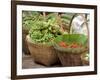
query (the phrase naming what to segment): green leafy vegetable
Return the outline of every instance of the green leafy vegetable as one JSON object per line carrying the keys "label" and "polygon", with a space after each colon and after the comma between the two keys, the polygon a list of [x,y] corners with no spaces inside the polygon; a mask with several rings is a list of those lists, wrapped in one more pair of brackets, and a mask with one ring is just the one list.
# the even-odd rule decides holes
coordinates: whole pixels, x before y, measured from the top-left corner
{"label": "green leafy vegetable", "polygon": [[86,38],[88,37],[82,34],[66,34],[68,35],[64,35],[58,36],[59,37],[55,38],[55,42],[58,43],[62,41],[63,41],[70,44],[72,43],[76,43],[84,45],[86,44],[88,39]]}
{"label": "green leafy vegetable", "polygon": [[31,38],[34,43],[38,43],[49,44],[49,45],[53,43],[49,43],[53,41],[56,36],[57,38],[57,35],[61,35],[57,33],[59,33],[59,25],[55,24],[57,25],[52,24],[52,22],[48,21],[36,21],[38,22],[34,23],[33,27],[30,29],[29,34]]}

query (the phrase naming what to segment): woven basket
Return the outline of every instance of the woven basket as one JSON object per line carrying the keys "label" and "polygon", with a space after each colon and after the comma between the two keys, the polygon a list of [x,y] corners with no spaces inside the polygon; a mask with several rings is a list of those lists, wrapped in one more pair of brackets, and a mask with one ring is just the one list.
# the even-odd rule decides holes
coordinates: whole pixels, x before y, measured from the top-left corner
{"label": "woven basket", "polygon": [[[84,54],[84,52],[88,51],[89,42],[87,40],[87,47],[77,48],[76,49],[72,48],[67,48],[65,49],[56,45],[54,46],[55,48],[58,52],[58,56],[63,66],[82,66],[87,63],[82,59],[82,54]],[[87,31],[88,33],[87,32],[88,36],[87,34],[89,40],[89,31],[88,26],[86,22],[86,18],[85,20],[84,16],[82,16],[85,21],[84,24],[86,24]],[[70,31],[68,32],[72,32],[71,29],[72,31],[71,26],[72,22],[71,20],[70,26],[69,24],[70,28]],[[73,20],[75,16],[73,16],[73,19],[72,20]]]}
{"label": "woven basket", "polygon": [[81,56],[80,58],[81,54],[73,54],[64,52],[60,52],[59,51],[58,56],[63,66],[82,66],[82,65]]}
{"label": "woven basket", "polygon": [[23,28],[22,31],[22,40],[23,52],[26,54],[30,54],[26,40],[26,35],[28,35],[28,30],[27,30]]}
{"label": "woven basket", "polygon": [[88,50],[87,48],[83,48],[83,47],[79,49],[78,47],[77,49],[67,48],[67,49],[56,46],[55,45],[55,49],[59,52],[57,53],[62,65],[65,66],[82,66],[83,64],[83,62],[81,56],[84,52]]}
{"label": "woven basket", "polygon": [[57,56],[56,51],[53,47],[54,46],[49,46],[41,44],[36,44],[32,43],[32,42],[29,36],[26,37],[26,38],[29,50],[30,50],[31,55],[35,62],[40,63],[46,66],[49,66],[59,61]]}

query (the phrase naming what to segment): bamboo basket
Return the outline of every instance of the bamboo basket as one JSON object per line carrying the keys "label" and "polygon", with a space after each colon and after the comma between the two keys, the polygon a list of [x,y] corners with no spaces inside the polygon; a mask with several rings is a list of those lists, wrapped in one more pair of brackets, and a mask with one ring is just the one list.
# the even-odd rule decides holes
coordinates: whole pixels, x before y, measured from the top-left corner
{"label": "bamboo basket", "polygon": [[30,51],[30,53],[35,62],[42,64],[46,66],[50,66],[50,65],[54,64],[59,61],[57,56],[56,51],[53,46],[49,46],[41,44],[34,44],[31,40],[29,36],[27,36],[26,39],[28,46],[28,47]]}
{"label": "bamboo basket", "polygon": [[64,52],[60,52],[59,51],[58,56],[63,66],[82,66],[82,65],[81,56],[80,58],[81,54],[72,54]]}
{"label": "bamboo basket", "polygon": [[[87,47],[86,48],[84,46],[82,50],[80,47],[79,49],[71,49],[70,47],[69,49],[64,49],[64,48],[62,48],[56,45],[54,46],[56,50],[58,51],[57,55],[58,55],[60,61],[63,66],[83,66],[83,65],[89,65],[89,61],[86,62],[86,61],[83,60],[82,54],[83,54],[90,49],[88,49],[88,46],[89,44],[87,40]],[[89,39],[89,30],[88,30],[88,26],[87,26],[87,30],[88,30],[88,39]],[[70,24],[71,27],[71,24]],[[73,17],[74,18],[74,17]],[[71,22],[72,22],[72,21]],[[86,25],[87,25],[87,24]],[[70,29],[71,30],[71,29]]]}
{"label": "bamboo basket", "polygon": [[87,48],[82,47],[81,49],[79,48],[75,49],[67,48],[68,49],[57,47],[59,46],[55,46],[55,48],[58,52],[58,54],[57,52],[59,59],[63,66],[82,66],[83,64],[82,58],[82,54],[88,50]]}

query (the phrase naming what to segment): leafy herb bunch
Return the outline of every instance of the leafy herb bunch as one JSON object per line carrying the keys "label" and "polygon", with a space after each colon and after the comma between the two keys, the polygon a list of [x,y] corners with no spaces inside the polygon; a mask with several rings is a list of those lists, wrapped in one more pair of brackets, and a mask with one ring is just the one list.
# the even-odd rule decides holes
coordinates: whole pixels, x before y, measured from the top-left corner
{"label": "leafy herb bunch", "polygon": [[50,19],[39,21],[39,20],[35,22],[31,29],[30,28],[29,34],[33,42],[37,43],[41,43],[46,44],[53,41],[55,37],[58,37],[56,36],[61,35],[60,28],[61,27],[57,24],[56,19],[57,18],[50,18]]}

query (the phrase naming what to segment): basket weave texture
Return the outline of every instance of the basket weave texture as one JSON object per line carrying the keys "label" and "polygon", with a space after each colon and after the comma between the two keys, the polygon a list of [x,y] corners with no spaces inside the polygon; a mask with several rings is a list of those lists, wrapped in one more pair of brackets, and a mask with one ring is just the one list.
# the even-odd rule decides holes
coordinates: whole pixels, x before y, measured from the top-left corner
{"label": "basket weave texture", "polygon": [[63,66],[82,66],[81,54],[76,54],[78,53],[74,54],[76,53],[73,54],[71,53],[61,52],[59,51],[58,56]]}
{"label": "basket weave texture", "polygon": [[63,66],[81,66],[86,65],[83,63],[82,56],[86,51],[88,51],[88,47],[84,46],[80,48],[65,48],[61,47],[57,44],[55,44],[54,48],[58,51],[57,56],[58,54],[59,59]]}
{"label": "basket weave texture", "polygon": [[83,65],[81,56],[83,56],[81,55],[89,49],[84,48],[84,50],[79,49],[81,51],[76,50],[78,49],[75,50],[74,49],[72,50],[73,49],[69,50],[65,49],[67,50],[65,51],[66,50],[62,51],[63,50],[56,47],[56,49],[58,52],[58,56],[63,66],[82,66]]}
{"label": "basket weave texture", "polygon": [[26,39],[28,46],[28,47],[30,51],[31,55],[35,62],[40,63],[44,65],[49,66],[57,62],[58,62],[58,57],[56,53],[56,51],[53,46],[49,46],[41,44],[34,44],[31,40],[29,36],[27,36]]}

